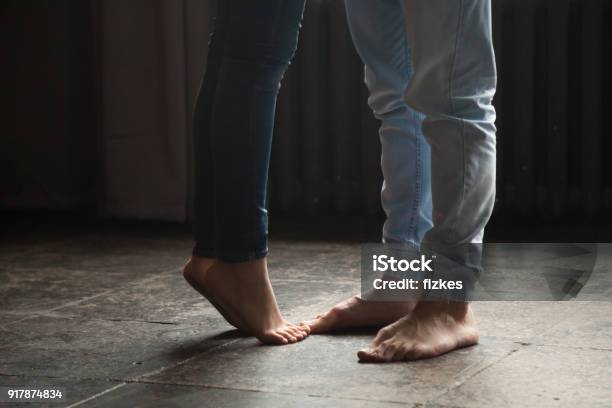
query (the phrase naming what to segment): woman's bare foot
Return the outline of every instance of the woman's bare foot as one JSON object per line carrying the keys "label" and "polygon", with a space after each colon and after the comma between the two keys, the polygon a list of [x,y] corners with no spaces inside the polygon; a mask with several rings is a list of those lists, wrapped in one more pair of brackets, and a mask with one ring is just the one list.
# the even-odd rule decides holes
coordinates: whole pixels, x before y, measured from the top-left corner
{"label": "woman's bare foot", "polygon": [[293,343],[302,340],[309,334],[310,330],[307,326],[300,326],[292,324],[283,319],[276,301],[268,275],[266,259],[237,263],[231,263],[204,258],[192,257],[185,266],[183,272],[186,280],[215,306],[228,322],[241,330],[256,336],[262,343],[279,344]]}
{"label": "woman's bare foot", "polygon": [[422,359],[436,357],[457,349],[477,344],[479,340],[479,335],[471,308],[468,303],[450,302],[433,302],[421,301],[411,314],[380,330],[375,339],[367,348],[358,352],[359,360],[365,362],[385,362]]}
{"label": "woman's bare foot", "polygon": [[215,302],[211,295],[207,293],[204,279],[210,267],[218,261],[212,258],[207,258],[197,257],[193,256],[186,264],[183,269],[183,275],[187,282],[210,302],[225,319],[230,324],[240,330],[244,330],[234,316],[231,315],[229,311],[224,309],[221,305]]}
{"label": "woman's bare foot", "polygon": [[340,303],[324,314],[316,316],[314,320],[302,323],[309,326],[312,333],[324,333],[355,328],[379,328],[392,323],[405,316],[411,313],[417,302],[397,302],[375,301],[367,301],[358,296],[355,296]]}

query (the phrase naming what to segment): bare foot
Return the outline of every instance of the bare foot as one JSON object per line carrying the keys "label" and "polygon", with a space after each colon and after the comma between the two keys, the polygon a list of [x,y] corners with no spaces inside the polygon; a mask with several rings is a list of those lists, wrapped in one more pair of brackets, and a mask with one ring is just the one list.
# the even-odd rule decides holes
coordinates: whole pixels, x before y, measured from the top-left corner
{"label": "bare foot", "polygon": [[325,333],[353,328],[379,328],[392,323],[409,314],[416,307],[416,302],[397,302],[375,301],[366,301],[357,295],[342,302],[335,306],[325,314],[317,316],[314,320],[302,323],[309,326],[312,333]]}
{"label": "bare foot", "polygon": [[359,360],[365,362],[385,362],[422,359],[436,357],[457,349],[477,344],[479,340],[479,335],[471,308],[468,303],[450,302],[433,302],[421,301],[411,314],[380,330],[375,339],[367,348],[358,352]]}
{"label": "bare foot", "polygon": [[283,319],[277,304],[268,275],[266,259],[237,263],[229,263],[218,260],[193,257],[185,265],[183,273],[187,281],[213,304],[229,323],[243,331],[255,336],[264,343],[275,344],[283,344],[292,343],[303,340],[311,330],[306,326],[300,326],[292,324]]}
{"label": "bare foot", "polygon": [[231,315],[229,311],[224,309],[221,305],[217,303],[207,291],[204,283],[204,279],[210,267],[218,261],[211,258],[192,257],[183,268],[183,275],[187,282],[210,302],[225,319],[230,324],[240,330],[244,330],[234,316]]}

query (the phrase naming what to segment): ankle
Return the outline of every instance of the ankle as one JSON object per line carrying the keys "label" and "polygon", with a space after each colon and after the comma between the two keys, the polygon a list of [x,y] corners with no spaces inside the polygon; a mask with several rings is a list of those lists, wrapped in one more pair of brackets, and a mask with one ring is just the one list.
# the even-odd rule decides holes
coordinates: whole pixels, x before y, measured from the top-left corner
{"label": "ankle", "polygon": [[183,276],[187,279],[199,276],[204,272],[208,271],[212,265],[217,261],[211,258],[203,258],[195,256],[192,256],[186,263],[183,268]]}
{"label": "ankle", "polygon": [[240,275],[246,280],[253,279],[259,279],[264,278],[268,276],[267,263],[267,258],[259,259],[241,262],[231,263],[227,262],[223,262],[226,270],[230,272],[235,274]]}
{"label": "ankle", "polygon": [[192,255],[190,259],[189,259],[187,263],[196,266],[205,265],[209,265],[217,261],[213,258],[207,258],[194,255]]}
{"label": "ankle", "polygon": [[443,301],[420,301],[415,310],[419,313],[425,315],[439,315],[444,314],[449,315],[457,321],[463,321],[468,316],[470,308],[470,304],[465,302]]}

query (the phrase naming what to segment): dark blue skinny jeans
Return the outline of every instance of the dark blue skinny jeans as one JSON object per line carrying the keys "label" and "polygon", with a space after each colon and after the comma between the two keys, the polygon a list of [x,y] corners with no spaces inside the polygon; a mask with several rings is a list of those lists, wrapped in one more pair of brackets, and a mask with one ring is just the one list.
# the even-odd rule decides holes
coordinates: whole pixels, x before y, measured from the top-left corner
{"label": "dark blue skinny jeans", "polygon": [[194,113],[194,157],[195,176],[194,213],[195,256],[220,259],[227,262],[241,262],[266,257],[268,250],[268,215],[266,205],[266,192],[277,96],[282,78],[295,52],[305,0],[219,0],[206,67]]}

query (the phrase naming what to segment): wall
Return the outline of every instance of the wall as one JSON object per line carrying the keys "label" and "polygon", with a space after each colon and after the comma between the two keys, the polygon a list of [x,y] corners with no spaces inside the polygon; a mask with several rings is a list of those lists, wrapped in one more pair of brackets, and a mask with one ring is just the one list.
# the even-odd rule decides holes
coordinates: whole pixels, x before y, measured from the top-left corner
{"label": "wall", "polygon": [[81,0],[3,0],[0,10],[0,48],[3,54],[0,69],[2,76],[1,122],[0,134],[2,145],[0,151],[0,206],[12,208],[91,208],[96,202],[96,166],[95,111],[92,36],[89,2]]}

